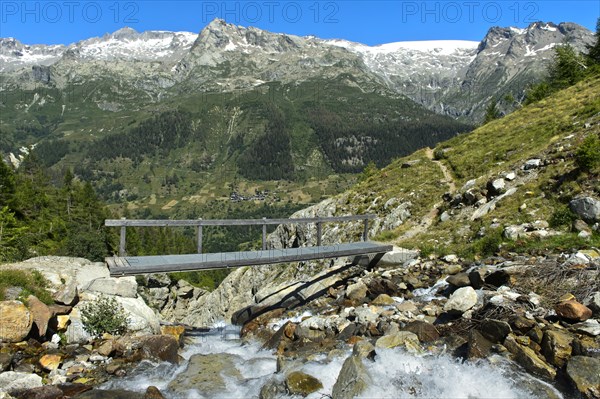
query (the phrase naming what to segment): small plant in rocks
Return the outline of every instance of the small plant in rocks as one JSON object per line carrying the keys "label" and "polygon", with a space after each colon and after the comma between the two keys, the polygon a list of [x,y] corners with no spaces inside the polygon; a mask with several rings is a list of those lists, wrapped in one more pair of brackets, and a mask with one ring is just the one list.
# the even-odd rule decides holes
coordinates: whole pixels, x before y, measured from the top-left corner
{"label": "small plant in rocks", "polygon": [[123,334],[127,329],[127,317],[123,308],[114,298],[104,296],[100,296],[97,300],[86,304],[81,308],[81,312],[83,325],[86,331],[93,336],[98,337],[105,333],[116,335]]}

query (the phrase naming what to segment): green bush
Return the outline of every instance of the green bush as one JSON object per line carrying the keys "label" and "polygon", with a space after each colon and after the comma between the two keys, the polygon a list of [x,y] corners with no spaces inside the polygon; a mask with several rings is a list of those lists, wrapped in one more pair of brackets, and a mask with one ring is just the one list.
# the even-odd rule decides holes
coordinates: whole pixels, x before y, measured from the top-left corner
{"label": "green bush", "polygon": [[52,304],[53,300],[50,293],[44,288],[47,286],[47,282],[41,273],[35,270],[34,271],[12,270],[0,270],[0,300],[5,300],[5,292],[8,287],[17,287],[22,289],[18,299],[24,301],[30,295],[34,295],[41,301],[46,304]]}
{"label": "green bush", "polygon": [[115,299],[110,297],[100,296],[97,300],[86,304],[82,307],[81,312],[84,329],[94,337],[98,337],[105,333],[116,335],[123,334],[127,329],[127,317],[122,307]]}
{"label": "green bush", "polygon": [[597,168],[600,164],[600,140],[597,135],[590,135],[584,140],[578,149],[575,155],[575,159],[578,166],[581,170],[586,171],[590,171]]}
{"label": "green bush", "polygon": [[576,215],[570,210],[568,206],[563,205],[555,209],[549,220],[550,227],[555,228],[567,226],[571,226],[572,222],[576,219]]}

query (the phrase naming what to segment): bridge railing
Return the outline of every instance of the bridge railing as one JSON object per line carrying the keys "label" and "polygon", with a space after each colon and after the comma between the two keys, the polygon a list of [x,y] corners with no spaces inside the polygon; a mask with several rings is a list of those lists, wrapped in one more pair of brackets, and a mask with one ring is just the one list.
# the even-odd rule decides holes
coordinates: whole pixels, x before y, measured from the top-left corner
{"label": "bridge railing", "polygon": [[317,246],[321,246],[322,242],[322,223],[359,221],[363,221],[364,225],[362,237],[363,241],[367,241],[368,237],[369,221],[375,219],[377,215],[369,214],[357,215],[333,217],[297,218],[273,219],[264,218],[260,219],[212,219],[206,220],[202,219],[182,220],[143,220],[120,218],[122,219],[111,219],[105,220],[105,226],[110,227],[120,227],[119,256],[126,256],[126,227],[196,227],[197,231],[197,253],[202,254],[203,227],[208,226],[262,226],[262,249],[266,251],[267,233],[267,226],[272,225],[305,224],[316,224],[317,230]]}

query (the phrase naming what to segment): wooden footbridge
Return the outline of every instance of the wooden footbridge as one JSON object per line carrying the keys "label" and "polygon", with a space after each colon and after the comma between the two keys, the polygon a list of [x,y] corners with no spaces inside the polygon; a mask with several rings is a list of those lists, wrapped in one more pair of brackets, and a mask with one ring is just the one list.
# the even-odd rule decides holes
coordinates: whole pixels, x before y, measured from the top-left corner
{"label": "wooden footbridge", "polygon": [[[371,255],[369,264],[374,264],[387,252],[392,251],[392,246],[368,242],[368,233],[369,221],[375,218],[375,215],[358,215],[354,216],[281,219],[260,219],[238,220],[234,219],[214,220],[134,220],[125,218],[105,221],[105,227],[120,227],[120,243],[118,256],[105,258],[112,276],[120,276],[198,270],[205,270],[287,263],[332,258]],[[126,250],[126,227],[195,227],[197,234],[197,253],[180,255],[134,256],[128,256]],[[203,228],[211,226],[262,226],[262,250],[237,252],[202,253]],[[316,225],[316,245],[312,246],[276,249],[267,249],[267,225],[312,224]],[[322,245],[322,227],[324,223],[340,223],[362,220],[364,224],[362,241],[332,245]]]}

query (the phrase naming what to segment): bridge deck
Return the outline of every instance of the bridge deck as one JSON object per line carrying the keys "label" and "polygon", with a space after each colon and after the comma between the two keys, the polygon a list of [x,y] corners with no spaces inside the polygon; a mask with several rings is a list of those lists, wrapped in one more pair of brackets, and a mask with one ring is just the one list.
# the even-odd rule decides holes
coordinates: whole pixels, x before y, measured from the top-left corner
{"label": "bridge deck", "polygon": [[382,254],[392,250],[392,246],[368,242],[354,242],[356,243],[341,244],[329,246],[323,246],[277,249],[255,251],[201,254],[142,256],[130,256],[105,258],[112,276],[136,275],[140,274],[202,270],[284,263],[350,256],[373,254]]}

